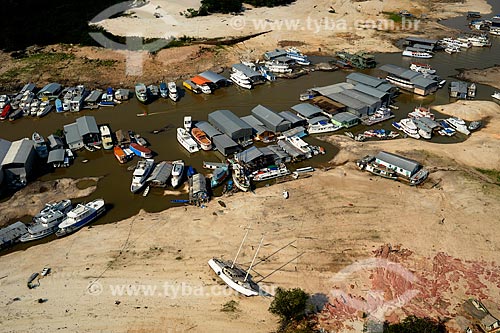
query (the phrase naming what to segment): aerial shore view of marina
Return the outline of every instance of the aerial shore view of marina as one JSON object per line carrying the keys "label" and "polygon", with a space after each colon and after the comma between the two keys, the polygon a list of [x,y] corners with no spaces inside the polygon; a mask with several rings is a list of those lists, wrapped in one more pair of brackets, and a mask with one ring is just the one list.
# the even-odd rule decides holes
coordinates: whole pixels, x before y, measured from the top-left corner
{"label": "aerial shore view of marina", "polygon": [[[7,332],[368,332],[450,332],[455,333],[500,332],[500,94],[500,3],[495,0],[444,1],[283,1],[141,0],[106,2],[50,4],[7,18],[0,39],[0,273],[3,330]],[[57,28],[39,18],[66,15]],[[20,11],[18,4],[9,3],[8,12]]]}

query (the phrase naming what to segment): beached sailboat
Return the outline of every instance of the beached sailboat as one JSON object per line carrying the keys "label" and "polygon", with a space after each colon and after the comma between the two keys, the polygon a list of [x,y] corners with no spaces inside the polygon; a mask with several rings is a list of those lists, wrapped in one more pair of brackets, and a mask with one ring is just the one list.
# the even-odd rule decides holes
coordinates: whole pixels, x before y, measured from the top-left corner
{"label": "beached sailboat", "polygon": [[213,258],[208,261],[209,265],[214,271],[229,287],[246,296],[256,296],[260,294],[260,288],[257,283],[253,281],[251,273],[249,273],[254,263],[263,241],[263,237],[262,237],[248,270],[246,271],[236,264],[236,261],[242,248],[244,242],[248,234],[248,229],[241,243],[235,258],[233,261],[228,260],[224,260],[217,258]]}

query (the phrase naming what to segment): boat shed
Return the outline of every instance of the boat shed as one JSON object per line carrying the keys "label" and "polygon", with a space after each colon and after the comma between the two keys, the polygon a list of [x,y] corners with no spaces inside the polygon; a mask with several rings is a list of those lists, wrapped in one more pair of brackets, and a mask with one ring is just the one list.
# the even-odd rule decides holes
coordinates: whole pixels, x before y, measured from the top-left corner
{"label": "boat shed", "polygon": [[425,96],[436,91],[438,87],[438,82],[429,78],[424,77],[421,73],[415,72],[409,69],[404,68],[391,64],[387,64],[380,67],[380,70],[387,72],[387,79],[402,88],[410,91],[416,94]]}
{"label": "boat shed", "polygon": [[418,94],[419,95],[425,96],[435,92],[438,90],[438,85],[439,85],[438,81],[428,78],[427,78],[422,75],[421,75],[412,80],[412,82],[414,85],[414,93]]}
{"label": "boat shed", "polygon": [[100,90],[94,90],[84,99],[86,106],[87,106],[91,108],[93,107],[97,107],[100,100],[102,96],[102,91]]}
{"label": "boat shed", "polygon": [[61,84],[57,83],[49,83],[43,88],[39,91],[37,95],[39,99],[46,98],[50,99],[54,99],[58,97],[62,90],[62,88]]}
{"label": "boat shed", "polygon": [[4,249],[9,247],[20,241],[21,236],[28,232],[26,225],[22,221],[18,221],[14,223],[1,229],[0,230],[0,249]]}
{"label": "boat shed", "polygon": [[298,127],[294,127],[282,133],[283,136],[289,138],[293,137],[297,137],[301,138],[305,136],[307,136],[306,130],[304,126],[296,126]]}
{"label": "boat shed", "polygon": [[198,75],[212,82],[215,86],[220,87],[224,87],[230,84],[230,81],[225,77],[212,71],[206,71],[201,73]]}
{"label": "boat shed", "polygon": [[355,86],[353,84],[345,82],[342,82],[334,84],[327,86],[321,87],[311,88],[311,90],[323,96],[327,96],[331,94],[338,93],[339,93],[347,89],[351,89]]}
{"label": "boat shed", "polygon": [[428,127],[432,130],[434,131],[440,129],[441,127],[441,125],[437,122],[427,117],[420,117],[419,119],[424,125]]}
{"label": "boat shed", "polygon": [[264,153],[258,148],[254,146],[243,151],[238,153],[234,156],[236,161],[242,164],[251,169],[255,168],[259,165],[261,165],[265,164],[264,160],[266,160],[266,157]]}
{"label": "boat shed", "polygon": [[22,94],[23,94],[28,91],[30,92],[34,92],[36,88],[36,85],[33,83],[28,83],[24,85],[20,92]]}
{"label": "boat shed", "polygon": [[13,187],[20,187],[25,186],[33,174],[37,155],[34,148],[34,142],[26,138],[12,142],[6,155],[5,155],[1,164],[3,171],[6,183]]}
{"label": "boat shed", "polygon": [[66,155],[65,149],[61,148],[59,148],[50,151],[48,156],[47,163],[52,165],[55,168],[66,166],[64,165],[65,157],[65,153]]}
{"label": "boat shed", "polygon": [[221,135],[222,133],[216,129],[211,125],[207,122],[203,121],[198,121],[193,125],[203,131],[206,134],[208,138],[213,139],[213,137],[218,136],[216,135]]}
{"label": "boat shed", "polygon": [[229,110],[218,110],[208,114],[208,121],[217,129],[222,132],[226,134],[232,139],[238,142],[248,141],[251,139],[253,130],[250,125],[246,123]]}
{"label": "boat shed", "polygon": [[316,96],[310,100],[310,103],[315,106],[316,106],[321,109],[325,112],[331,115],[336,114],[334,113],[342,112],[346,111],[346,106],[340,103],[334,101],[325,96]]}
{"label": "boat shed", "polygon": [[274,164],[278,164],[291,162],[291,156],[288,154],[282,149],[277,145],[268,145],[270,146],[260,148],[263,153],[268,156],[271,156],[274,162]]}
{"label": "boat shed", "polygon": [[467,84],[466,82],[458,81],[454,81],[450,82],[450,97],[455,98],[462,99],[466,99],[467,97],[467,93],[468,89]]}
{"label": "boat shed", "polygon": [[263,123],[267,128],[276,133],[285,131],[291,128],[291,123],[273,111],[259,104],[251,110],[252,115]]}
{"label": "boat shed", "polygon": [[381,91],[387,93],[392,97],[397,92],[397,88],[388,82],[387,80],[365,74],[356,72],[354,73],[348,74],[345,81],[354,85],[359,85],[359,84],[371,87]]}
{"label": "boat shed", "polygon": [[246,76],[253,82],[259,82],[263,81],[263,79],[262,74],[252,69],[248,66],[241,63],[237,63],[232,66],[232,70],[238,71],[242,73]]}
{"label": "boat shed", "polygon": [[241,118],[243,121],[252,127],[254,131],[254,135],[260,139],[260,140],[264,140],[267,138],[274,137],[275,133],[264,126],[264,124],[258,119],[252,115],[249,115]]}
{"label": "boat shed", "polygon": [[415,174],[421,167],[419,163],[413,160],[405,158],[401,156],[386,152],[382,151],[375,156],[375,162],[395,171],[397,173],[405,177],[409,178]]}
{"label": "boat shed", "polygon": [[209,201],[209,197],[206,180],[205,176],[199,173],[195,173],[192,177],[189,178],[189,199],[191,204],[199,205]]}
{"label": "boat shed", "polygon": [[357,125],[358,124],[360,119],[356,116],[351,113],[347,112],[343,112],[333,115],[333,116],[331,120],[333,124],[346,128],[352,127]]}
{"label": "boat shed", "polygon": [[405,38],[405,43],[406,45],[415,47],[415,45],[426,45],[427,47],[431,46],[433,51],[436,47],[438,42],[439,41],[434,39],[430,39],[415,37],[410,37],[412,36]]}
{"label": "boat shed", "polygon": [[362,84],[358,84],[354,86],[353,90],[360,92],[366,95],[372,96],[372,97],[377,99],[380,100],[383,105],[387,105],[390,104],[390,94],[387,92]]}
{"label": "boat shed", "polygon": [[235,153],[241,150],[238,144],[226,134],[221,134],[215,136],[211,138],[216,150],[218,150],[222,155],[227,156]]}
{"label": "boat shed", "polygon": [[380,108],[382,106],[382,102],[381,99],[377,98],[374,97],[365,93],[352,89],[348,89],[340,93],[346,96],[348,96],[361,102],[366,104],[369,108],[368,114],[370,114],[374,113],[376,109]]}
{"label": "boat shed", "polygon": [[292,128],[298,126],[305,126],[307,123],[308,122],[304,119],[298,116],[290,111],[283,111],[278,113],[284,119],[290,122]]}
{"label": "boat shed", "polygon": [[340,103],[346,106],[346,111],[350,112],[355,115],[359,117],[365,116],[369,114],[374,112],[375,106],[373,105],[369,105],[353,97],[347,95],[343,93],[336,93],[326,96],[336,102]]}
{"label": "boat shed", "polygon": [[79,134],[81,135],[84,144],[97,145],[101,144],[100,133],[95,120],[94,116],[83,116],[76,119],[76,123],[78,127]]}
{"label": "boat shed", "polygon": [[11,145],[11,142],[0,138],[0,184],[2,184],[3,180],[3,170],[2,165],[1,167],[4,158],[7,154]]}
{"label": "boat shed", "polygon": [[64,146],[62,139],[58,136],[54,134],[52,134],[47,137],[47,139],[48,143],[51,150],[56,149],[63,148]]}
{"label": "boat shed", "polygon": [[72,123],[70,124],[64,125],[63,129],[65,137],[66,142],[68,146],[71,150],[77,150],[83,148],[84,144],[83,145],[83,140],[78,129],[78,125],[76,123]]}
{"label": "boat shed", "polygon": [[284,151],[294,160],[298,160],[303,159],[305,158],[305,154],[287,140],[278,140],[277,145]]}
{"label": "boat shed", "polygon": [[150,186],[155,187],[165,187],[169,178],[171,175],[172,167],[172,163],[166,162],[167,161],[162,161],[155,166],[155,168],[148,179],[147,182],[149,182]]}
{"label": "boat shed", "polygon": [[265,52],[264,55],[264,59],[267,60],[273,60],[280,57],[286,57],[287,55],[287,54],[286,50],[282,49],[274,49],[276,50]]}
{"label": "boat shed", "polygon": [[323,110],[319,108],[310,104],[305,103],[301,103],[290,107],[295,111],[301,116],[305,118],[311,118],[319,116],[323,114]]}

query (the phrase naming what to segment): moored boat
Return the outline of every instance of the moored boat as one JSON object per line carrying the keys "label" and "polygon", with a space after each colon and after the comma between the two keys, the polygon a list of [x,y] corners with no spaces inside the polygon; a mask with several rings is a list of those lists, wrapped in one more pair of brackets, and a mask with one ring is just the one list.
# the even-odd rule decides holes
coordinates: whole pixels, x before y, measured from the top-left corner
{"label": "moored boat", "polygon": [[185,128],[177,128],[177,139],[180,144],[190,153],[194,153],[200,151],[196,142]]}
{"label": "moored boat", "polygon": [[432,54],[429,53],[424,51],[420,51],[404,50],[402,53],[403,56],[417,58],[432,58]]}
{"label": "moored boat", "polygon": [[27,242],[41,239],[51,235],[57,231],[58,227],[65,217],[67,212],[72,209],[71,200],[64,200],[53,204],[47,204],[33,219],[33,223],[27,226],[28,233],[23,235],[20,240],[22,242]]}
{"label": "moored boat", "polygon": [[181,183],[184,171],[184,163],[182,160],[172,161],[171,181],[171,184],[173,188],[174,188],[178,187]]}
{"label": "moored boat", "polygon": [[130,189],[132,193],[136,193],[144,187],[149,176],[153,170],[154,164],[154,160],[152,159],[139,160],[133,173],[132,181]]}
{"label": "moored boat", "polygon": [[196,128],[193,128],[191,132],[195,140],[200,146],[202,149],[208,151],[212,149],[212,144],[211,140],[207,137],[206,133],[200,129],[195,127]]}
{"label": "moored boat", "polygon": [[145,84],[141,83],[137,83],[135,86],[135,94],[137,99],[144,104],[148,102],[148,92],[146,87]]}
{"label": "moored boat", "polygon": [[457,131],[461,133],[466,135],[470,135],[470,131],[469,131],[465,122],[463,119],[455,117],[451,117],[444,120]]}
{"label": "moored boat", "polygon": [[47,144],[44,137],[40,134],[38,132],[34,132],[32,135],[32,139],[34,142],[34,147],[36,152],[39,156],[41,158],[47,158],[48,156],[48,149]]}
{"label": "moored boat", "polygon": [[283,164],[281,164],[278,166],[273,165],[265,168],[260,169],[252,173],[251,176],[253,181],[263,181],[267,180],[284,176],[290,174],[290,172],[287,167]]}
{"label": "moored boat", "polygon": [[117,145],[113,147],[114,153],[114,155],[121,164],[126,163],[129,159],[129,157],[123,149],[123,148],[118,145]]}
{"label": "moored boat", "polygon": [[171,100],[175,102],[179,99],[179,96],[176,84],[175,82],[171,81],[172,82],[168,82],[167,86],[168,90],[168,95]]}
{"label": "moored boat", "polygon": [[221,167],[218,167],[213,171],[211,181],[211,186],[212,188],[216,187],[222,183],[227,177],[229,174],[229,169],[228,165],[225,165]]}
{"label": "moored boat", "polygon": [[61,223],[55,235],[59,237],[65,236],[78,230],[93,221],[105,212],[105,203],[103,199],[97,199],[85,204],[78,204],[75,208],[68,212],[66,217]]}
{"label": "moored boat", "polygon": [[152,151],[148,148],[140,145],[136,143],[131,143],[129,147],[130,150],[136,155],[140,157],[147,158],[151,158],[152,156]]}
{"label": "moored boat", "polygon": [[425,64],[414,62],[412,62],[410,66],[410,70],[420,73],[424,74],[428,74],[431,75],[436,73],[436,70],[432,68],[429,64]]}
{"label": "moored boat", "polygon": [[418,132],[418,129],[411,119],[407,118],[405,118],[400,120],[399,124],[401,128],[400,128],[404,133],[413,138],[417,139],[421,138]]}
{"label": "moored boat", "polygon": [[426,108],[421,106],[418,106],[414,108],[414,111],[410,112],[408,115],[409,118],[415,119],[419,118],[424,117],[434,120],[435,119],[435,115],[431,112],[430,113],[430,108]]}
{"label": "moored boat", "polygon": [[235,186],[242,191],[245,192],[249,191],[251,187],[251,183],[250,179],[246,174],[243,168],[237,163],[232,163],[233,175],[232,173],[234,184]]}
{"label": "moored boat", "polygon": [[493,98],[497,100],[500,100],[500,91],[496,91],[490,96]]}
{"label": "moored boat", "polygon": [[168,88],[166,83],[165,82],[161,82],[159,86],[159,88],[160,94],[162,98],[168,98]]}
{"label": "moored boat", "polygon": [[113,149],[113,140],[111,135],[111,131],[108,125],[101,125],[99,128],[99,129],[101,136],[103,148],[107,150]]}
{"label": "moored boat", "polygon": [[249,78],[241,72],[237,71],[230,74],[230,80],[234,83],[243,88],[247,89],[251,89],[254,87],[253,86]]}

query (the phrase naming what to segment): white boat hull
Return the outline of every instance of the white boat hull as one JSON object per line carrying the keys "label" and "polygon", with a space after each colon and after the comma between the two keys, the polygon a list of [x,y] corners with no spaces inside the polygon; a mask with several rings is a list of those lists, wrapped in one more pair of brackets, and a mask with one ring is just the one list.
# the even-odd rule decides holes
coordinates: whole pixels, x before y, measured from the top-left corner
{"label": "white boat hull", "polygon": [[223,273],[222,267],[219,266],[214,260],[215,259],[210,259],[208,262],[209,265],[214,271],[229,287],[242,294],[248,297],[251,296],[258,296],[259,294],[257,291],[245,288],[242,286],[236,283],[231,279]]}

